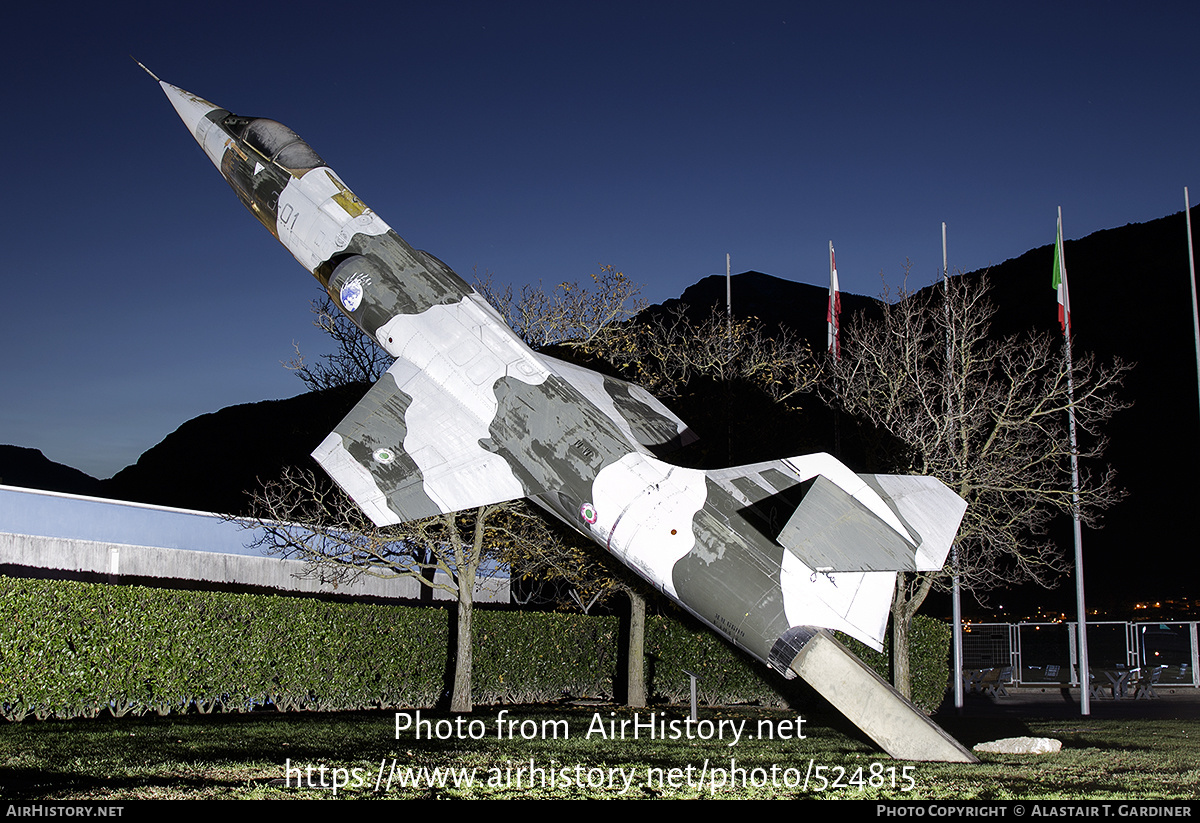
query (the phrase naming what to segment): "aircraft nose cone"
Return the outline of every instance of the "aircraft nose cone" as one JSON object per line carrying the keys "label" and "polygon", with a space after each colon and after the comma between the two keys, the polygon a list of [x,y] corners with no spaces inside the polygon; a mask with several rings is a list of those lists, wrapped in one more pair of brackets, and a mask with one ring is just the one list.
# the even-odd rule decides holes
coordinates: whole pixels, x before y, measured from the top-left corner
{"label": "aircraft nose cone", "polygon": [[221,108],[204,99],[164,81],[159,81],[161,86],[181,119],[195,138],[203,145],[203,135],[199,127],[208,123],[206,116],[211,112]]}

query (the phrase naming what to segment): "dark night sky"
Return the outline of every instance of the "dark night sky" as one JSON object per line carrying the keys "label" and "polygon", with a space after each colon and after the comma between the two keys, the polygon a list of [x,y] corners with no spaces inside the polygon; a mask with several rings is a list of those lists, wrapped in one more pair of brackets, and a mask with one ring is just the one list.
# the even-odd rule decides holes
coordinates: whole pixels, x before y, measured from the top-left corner
{"label": "dark night sky", "polygon": [[431,251],[470,281],[476,271],[513,284],[578,280],[610,263],[645,285],[645,298],[658,303],[708,274],[751,269],[806,283],[827,283],[827,245],[835,242],[843,290],[877,295],[882,271],[896,282],[907,258],[918,286],[933,280],[941,266],[941,222],[948,223],[951,269],[975,270],[1053,241],[1056,208],[1062,206],[1067,239],[1180,211],[1185,184],[1200,192],[1195,50],[1200,10],[1194,3],[1006,3],[597,3],[95,4],[86,12],[29,3],[6,11],[3,222],[11,309],[1,329],[0,442],[40,448],[52,459],[107,478],[189,418],[227,405],[298,394],[304,387],[281,366],[297,342],[310,357],[324,351],[307,312],[316,282],[247,214],[183,127],[159,88],[130,59],[131,54],[166,80],[238,113],[278,119],[300,132],[359,195],[414,246]]}

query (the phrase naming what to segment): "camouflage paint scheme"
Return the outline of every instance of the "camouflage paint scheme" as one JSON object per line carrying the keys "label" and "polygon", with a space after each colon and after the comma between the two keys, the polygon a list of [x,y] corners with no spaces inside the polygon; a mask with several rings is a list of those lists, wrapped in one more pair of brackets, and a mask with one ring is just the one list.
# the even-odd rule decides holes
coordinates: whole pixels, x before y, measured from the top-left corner
{"label": "camouflage paint scheme", "polygon": [[378,525],[384,525],[524,497],[596,542],[721,635],[787,676],[799,650],[822,628],[839,630],[880,648],[897,570],[941,568],[966,503],[931,478],[857,475],[829,455],[817,454],[710,472],[670,465],[656,456],[694,437],[685,425],[644,389],[534,352],[515,335],[486,301],[441,261],[410,246],[358,199],[307,143],[283,125],[267,119],[240,117],[167,83],[159,83],[196,140],[244,204],[324,287],[345,313],[397,361],[315,451],[313,456]]}

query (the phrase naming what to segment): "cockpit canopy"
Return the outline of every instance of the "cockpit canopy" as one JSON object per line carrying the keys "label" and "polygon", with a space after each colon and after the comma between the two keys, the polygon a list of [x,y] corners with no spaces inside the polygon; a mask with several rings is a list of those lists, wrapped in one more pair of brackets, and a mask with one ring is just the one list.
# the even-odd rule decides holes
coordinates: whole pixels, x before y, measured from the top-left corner
{"label": "cockpit canopy", "polygon": [[263,118],[252,118],[230,115],[222,123],[226,130],[242,139],[266,158],[293,172],[300,172],[326,165],[322,158],[290,128],[276,121]]}

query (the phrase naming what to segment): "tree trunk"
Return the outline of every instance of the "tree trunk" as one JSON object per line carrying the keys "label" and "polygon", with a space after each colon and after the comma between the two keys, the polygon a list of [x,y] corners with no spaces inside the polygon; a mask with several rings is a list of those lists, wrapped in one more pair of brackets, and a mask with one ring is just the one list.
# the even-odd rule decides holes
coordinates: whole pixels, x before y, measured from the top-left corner
{"label": "tree trunk", "polygon": [[473,710],[471,685],[473,656],[472,640],[473,586],[469,588],[460,585],[457,601],[457,610],[456,631],[457,643],[450,711],[468,713]]}
{"label": "tree trunk", "polygon": [[[455,549],[457,596],[456,650],[454,676],[450,710],[454,712],[470,713],[473,708],[472,695],[473,633],[472,627],[474,595],[477,574],[481,561],[486,519],[494,509],[481,506],[475,513],[471,546],[467,549],[459,537],[455,541]],[[451,533],[455,535],[455,514],[446,514],[445,519]]]}
{"label": "tree trunk", "polygon": [[629,591],[630,607],[629,639],[627,658],[627,705],[634,708],[641,708],[647,706],[645,674],[644,670],[645,648],[646,601],[640,593]]}
{"label": "tree trunk", "polygon": [[910,653],[910,637],[913,618],[931,590],[933,575],[926,573],[910,573],[898,573],[892,605],[891,658],[892,684],[905,698],[912,698]]}
{"label": "tree trunk", "polygon": [[891,662],[893,686],[906,698],[912,699],[910,656],[910,640],[911,618],[902,604],[896,603],[892,611],[891,654]]}

